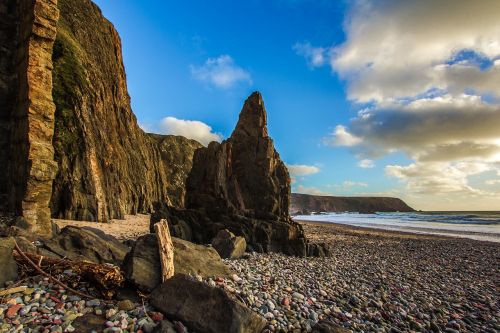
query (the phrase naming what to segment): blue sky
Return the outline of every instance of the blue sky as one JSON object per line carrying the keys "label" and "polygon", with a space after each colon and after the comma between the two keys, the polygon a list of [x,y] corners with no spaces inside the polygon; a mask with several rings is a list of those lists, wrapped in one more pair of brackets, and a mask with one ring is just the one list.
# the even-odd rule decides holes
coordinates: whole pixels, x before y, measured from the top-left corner
{"label": "blue sky", "polygon": [[[204,141],[228,137],[236,124],[239,112],[246,97],[255,90],[262,92],[268,113],[269,130],[284,161],[289,165],[294,180],[293,189],[298,192],[339,195],[388,195],[402,197],[417,209],[442,210],[500,209],[499,200],[500,134],[477,136],[475,132],[488,133],[488,126],[499,120],[496,71],[500,68],[500,48],[498,41],[498,23],[493,14],[498,6],[494,1],[485,1],[483,9],[462,29],[451,29],[466,14],[477,9],[465,6],[436,6],[430,1],[400,3],[388,0],[372,1],[255,0],[247,1],[171,1],[95,0],[107,18],[115,25],[122,39],[124,60],[133,109],[142,127],[149,131],[185,135]],[[470,120],[472,112],[488,115],[467,133],[458,136],[461,127],[476,123]],[[429,125],[444,120],[449,123],[443,135],[438,135],[439,127]],[[439,33],[428,33],[430,28],[438,28]]]}

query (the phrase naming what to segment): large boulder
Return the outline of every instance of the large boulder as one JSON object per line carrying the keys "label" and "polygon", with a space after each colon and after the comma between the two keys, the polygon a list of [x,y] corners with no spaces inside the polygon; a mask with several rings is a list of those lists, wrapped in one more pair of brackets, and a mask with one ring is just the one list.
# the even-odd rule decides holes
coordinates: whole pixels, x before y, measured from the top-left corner
{"label": "large boulder", "polygon": [[[156,235],[152,234],[147,234],[139,238],[135,243],[131,250],[127,255],[122,268],[125,274],[126,279],[145,291],[151,291],[161,283],[161,270],[158,243]],[[232,274],[231,270],[224,264],[216,251],[212,248],[201,245],[197,245],[184,240],[172,237],[174,248],[174,270],[175,274],[196,274],[205,277],[212,277],[216,276],[227,277]]]}
{"label": "large boulder", "polygon": [[191,330],[202,333],[218,333],[222,332],[241,333],[250,333],[261,332],[266,325],[266,321],[221,288],[212,287],[202,282],[197,281],[184,274],[179,274],[168,280],[155,289],[151,296],[150,302],[155,307],[162,312],[168,317],[182,321]]}
{"label": "large boulder", "polygon": [[85,260],[100,264],[107,263],[113,264],[118,266],[121,265],[129,249],[128,247],[114,237],[105,233],[98,229],[87,227],[66,226],[58,235],[49,241],[45,242],[45,246],[47,249],[61,257],[78,260]]}
{"label": "large boulder", "polygon": [[227,229],[222,229],[224,230],[219,231],[216,237],[212,241],[212,246],[219,254],[223,258],[236,259],[240,258],[244,255],[247,245],[244,237],[236,236]]}
{"label": "large boulder", "polygon": [[15,281],[18,277],[18,268],[16,262],[13,257],[12,253],[15,246],[14,238],[10,237],[5,238],[0,238],[0,265],[2,273],[0,275],[0,288],[4,286],[6,281]]}
{"label": "large boulder", "polygon": [[238,236],[245,238],[249,250],[261,252],[281,252],[292,255],[304,256],[313,253],[322,254],[322,251],[311,251],[301,226],[289,217],[290,189],[290,177],[286,167],[275,148],[267,130],[267,116],[261,94],[255,91],[246,101],[240,114],[238,123],[230,138],[221,143],[213,142],[206,147],[197,149],[194,154],[193,165],[186,184],[186,209],[176,209],[164,204],[155,205],[155,212],[151,217],[151,227],[162,219],[168,220],[172,235],[201,243],[210,243],[220,230],[226,229]]}

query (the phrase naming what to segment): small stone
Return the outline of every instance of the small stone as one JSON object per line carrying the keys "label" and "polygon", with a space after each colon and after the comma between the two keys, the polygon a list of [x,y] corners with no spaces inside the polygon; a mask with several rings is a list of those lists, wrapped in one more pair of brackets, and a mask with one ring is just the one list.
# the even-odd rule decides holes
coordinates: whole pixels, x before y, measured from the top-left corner
{"label": "small stone", "polygon": [[94,300],[90,300],[86,302],[86,306],[89,307],[95,307],[100,305],[100,300],[96,299],[92,299]]}
{"label": "small stone", "polygon": [[292,297],[297,299],[301,300],[305,298],[304,295],[301,294],[297,292],[294,292],[292,295]]}
{"label": "small stone", "polygon": [[8,310],[7,309],[6,317],[8,318],[12,318],[16,316],[19,311],[22,307],[22,305],[20,304],[15,304],[11,306],[10,306]]}
{"label": "small stone", "polygon": [[106,311],[105,315],[107,319],[108,319],[114,316],[117,312],[117,310],[113,308],[107,310]]}
{"label": "small stone", "polygon": [[123,301],[119,301],[117,305],[119,310],[128,311],[130,311],[134,309],[135,307],[134,303],[132,301],[128,300],[121,300]]}

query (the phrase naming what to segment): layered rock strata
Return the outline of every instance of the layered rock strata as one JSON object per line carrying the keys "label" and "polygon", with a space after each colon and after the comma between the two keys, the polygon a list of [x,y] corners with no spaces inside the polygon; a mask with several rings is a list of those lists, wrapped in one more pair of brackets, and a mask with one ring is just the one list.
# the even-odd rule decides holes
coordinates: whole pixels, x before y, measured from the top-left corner
{"label": "layered rock strata", "polygon": [[53,216],[59,218],[98,221],[106,221],[111,218],[121,218],[126,214],[149,211],[153,201],[160,200],[169,201],[167,193],[168,179],[165,171],[167,167],[163,162],[154,141],[141,130],[131,109],[122,57],[120,37],[111,23],[102,16],[100,9],[89,0],[59,0],[61,18],[58,23],[58,32],[53,54],[54,68],[54,99],[56,103],[56,115],[54,144],[59,171],[54,181],[51,206]]}
{"label": "layered rock strata", "polygon": [[0,197],[3,203],[3,209],[22,217],[20,224],[30,232],[48,238],[52,233],[49,205],[53,180],[57,166],[54,160],[54,150],[52,144],[54,129],[54,118],[55,108],[52,97],[52,51],[55,38],[59,13],[56,0],[5,0],[0,5],[0,47],[2,51],[2,59],[0,63],[0,130],[0,142],[1,146],[0,161],[4,168],[0,177]]}

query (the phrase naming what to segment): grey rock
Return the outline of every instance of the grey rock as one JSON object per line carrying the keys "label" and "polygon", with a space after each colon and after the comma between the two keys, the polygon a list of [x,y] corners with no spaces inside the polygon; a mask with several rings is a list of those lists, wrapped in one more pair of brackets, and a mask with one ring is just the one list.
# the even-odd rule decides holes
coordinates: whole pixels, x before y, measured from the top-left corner
{"label": "grey rock", "polygon": [[[122,267],[127,280],[135,284],[142,290],[150,291],[160,284],[161,280],[161,271],[157,240],[155,234],[147,234],[138,239],[131,250],[127,255]],[[220,276],[227,277],[232,274],[231,270],[224,264],[216,251],[212,248],[195,244],[173,237],[172,239],[174,247],[174,273],[195,274],[205,277]]]}
{"label": "grey rock", "polygon": [[233,233],[226,229],[224,229],[219,231],[216,237],[212,241],[212,245],[217,251],[222,258],[236,259],[241,258],[244,254],[247,246],[245,238],[233,235]]}
{"label": "grey rock", "polygon": [[45,243],[45,247],[61,257],[78,260],[87,260],[96,263],[111,263],[119,266],[123,261],[125,256],[130,249],[113,236],[109,235],[98,229],[87,227],[81,228],[74,226],[68,226],[63,228],[60,234]]}
{"label": "grey rock", "polygon": [[4,287],[6,281],[10,281],[17,280],[18,276],[18,268],[16,263],[12,255],[12,252],[14,248],[14,238],[9,237],[7,238],[0,238],[0,265],[2,272],[0,275],[0,287]]}
{"label": "grey rock", "polygon": [[184,274],[178,274],[162,284],[151,293],[151,304],[162,312],[167,316],[181,321],[191,330],[201,333],[216,333],[223,332],[248,333],[261,332],[266,325],[266,321],[222,289],[210,286],[202,282],[197,281]]}

